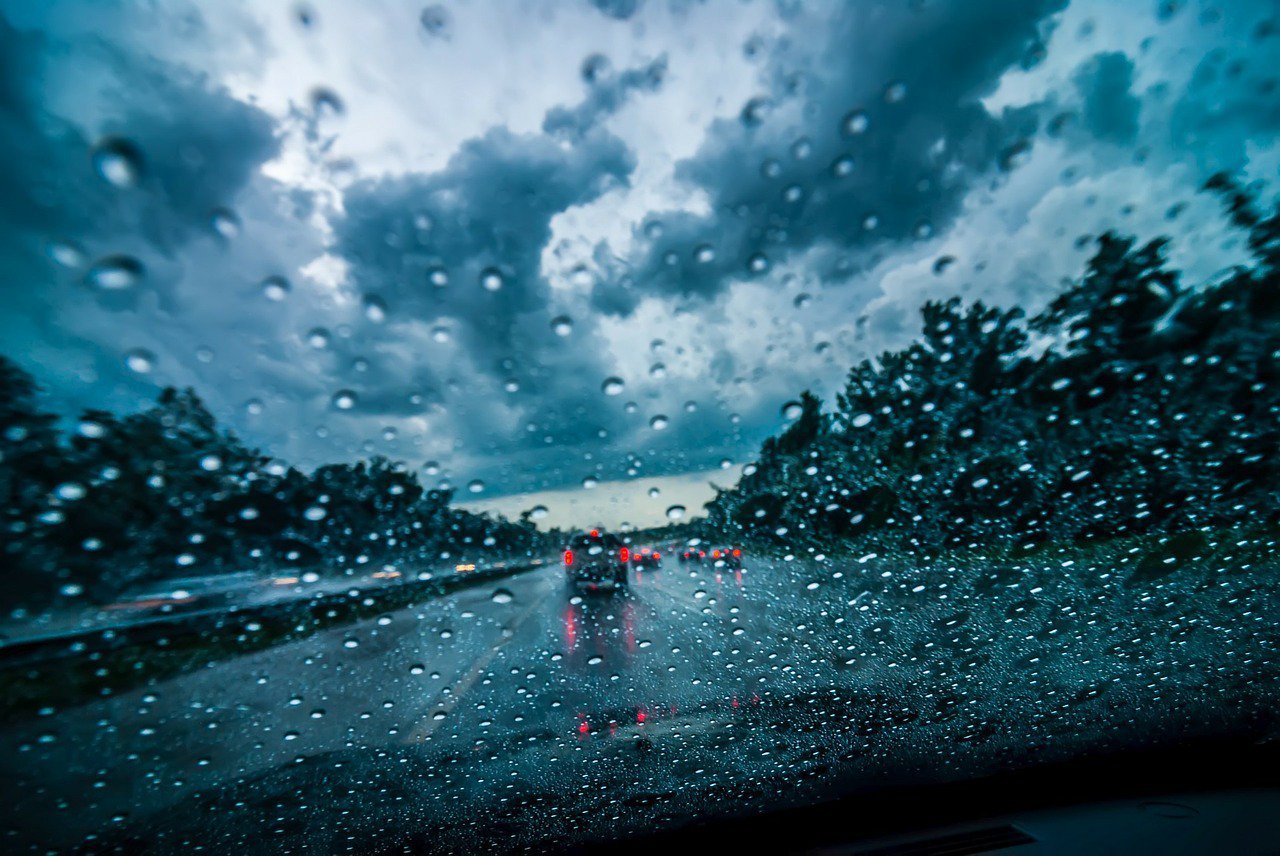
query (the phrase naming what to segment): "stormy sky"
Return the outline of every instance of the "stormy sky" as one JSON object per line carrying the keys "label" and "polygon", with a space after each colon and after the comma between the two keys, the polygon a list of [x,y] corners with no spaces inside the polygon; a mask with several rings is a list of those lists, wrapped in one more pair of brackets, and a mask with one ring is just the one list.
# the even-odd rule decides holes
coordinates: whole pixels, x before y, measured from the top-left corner
{"label": "stormy sky", "polygon": [[696,511],[714,483],[730,485],[764,438],[784,426],[783,405],[806,387],[830,398],[850,365],[912,336],[921,301],[955,295],[1034,310],[1082,267],[1090,237],[1110,227],[1143,237],[1173,236],[1172,258],[1194,284],[1242,261],[1242,242],[1199,186],[1220,169],[1272,193],[1280,166],[1280,14],[1272,2],[984,0],[822,3],[668,0],[418,3],[0,2],[0,349],[43,382],[49,408],[71,416],[84,408],[139,409],[164,385],[193,386],[220,420],[263,451],[303,467],[383,453],[458,488],[460,499],[512,513],[544,503],[549,523],[657,523],[674,503]]}

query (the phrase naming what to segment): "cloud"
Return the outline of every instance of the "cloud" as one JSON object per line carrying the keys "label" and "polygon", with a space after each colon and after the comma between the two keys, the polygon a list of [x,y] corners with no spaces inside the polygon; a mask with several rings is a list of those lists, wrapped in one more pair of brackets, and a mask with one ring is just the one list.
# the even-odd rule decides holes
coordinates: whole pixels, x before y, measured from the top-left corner
{"label": "cloud", "polygon": [[[594,302],[600,310],[626,314],[645,295],[712,296],[737,281],[760,275],[791,254],[823,243],[848,250],[927,237],[951,222],[972,182],[999,167],[1002,156],[1024,144],[1037,125],[1034,110],[1011,110],[992,116],[978,99],[994,89],[1002,73],[1025,59],[1038,43],[1047,18],[1062,2],[890,6],[841,5],[831,20],[816,20],[798,9],[789,22],[794,40],[779,39],[762,74],[765,92],[744,106],[739,117],[714,123],[697,155],[679,164],[677,178],[707,194],[709,212],[670,211],[651,214],[638,228],[644,247],[628,272],[629,284],[601,283]],[[820,50],[810,49],[808,39],[819,39]]]}

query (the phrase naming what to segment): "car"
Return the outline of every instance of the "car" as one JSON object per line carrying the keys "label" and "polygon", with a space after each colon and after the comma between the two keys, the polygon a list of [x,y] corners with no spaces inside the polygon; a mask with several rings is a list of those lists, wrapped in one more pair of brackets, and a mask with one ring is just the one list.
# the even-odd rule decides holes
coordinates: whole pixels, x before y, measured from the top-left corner
{"label": "car", "polygon": [[699,547],[687,547],[679,553],[680,560],[685,563],[704,563],[706,560],[706,551]]}
{"label": "car", "polygon": [[637,569],[650,568],[658,568],[661,564],[661,553],[657,550],[647,546],[634,547],[631,552],[631,559],[632,563]]}
{"label": "car", "polygon": [[740,548],[734,547],[721,547],[712,549],[710,556],[713,565],[720,567],[736,570],[742,568],[742,552]]}
{"label": "car", "polygon": [[594,529],[573,538],[563,551],[562,558],[567,580],[571,587],[604,588],[619,589],[628,586],[628,568],[632,561],[632,551],[618,536]]}

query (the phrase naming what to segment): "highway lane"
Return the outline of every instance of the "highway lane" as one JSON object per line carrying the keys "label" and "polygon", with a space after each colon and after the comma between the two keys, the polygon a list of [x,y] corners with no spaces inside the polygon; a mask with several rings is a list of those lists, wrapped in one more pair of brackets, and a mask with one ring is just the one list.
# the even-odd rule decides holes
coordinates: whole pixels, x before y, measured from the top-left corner
{"label": "highway lane", "polygon": [[[140,690],[6,726],[0,733],[0,796],[4,800],[6,849],[76,844],[93,835],[184,850],[197,843],[221,851],[310,847],[324,852],[392,845],[465,852],[497,845],[534,847],[661,825],[676,819],[802,802],[873,782],[979,774],[1004,764],[1069,756],[1105,740],[1175,738],[1192,722],[1227,727],[1272,728],[1277,601],[1258,586],[1241,618],[1240,599],[1202,598],[1195,580],[1178,581],[1158,599],[1090,572],[1072,580],[1058,560],[984,575],[947,567],[901,570],[877,561],[832,564],[754,560],[741,573],[669,561],[660,570],[636,573],[627,595],[581,593],[568,588],[558,567],[529,573],[235,659]],[[1143,612],[1182,602],[1195,622],[1151,621]]]}
{"label": "highway lane", "polygon": [[570,591],[558,568],[509,579],[223,663],[197,673],[15,726],[0,747],[0,773],[27,786],[17,789],[18,840],[34,841],[50,834],[56,843],[70,844],[95,831],[163,809],[190,794],[294,762],[297,758],[343,751],[358,745],[420,746],[425,753],[483,741],[497,745],[523,734],[589,736],[593,732],[662,721],[691,700],[748,698],[761,675],[733,669],[746,661],[762,667],[768,655],[752,656],[773,635],[762,595],[750,583],[754,571],[732,572],[671,562],[663,569],[637,572],[627,595]]}

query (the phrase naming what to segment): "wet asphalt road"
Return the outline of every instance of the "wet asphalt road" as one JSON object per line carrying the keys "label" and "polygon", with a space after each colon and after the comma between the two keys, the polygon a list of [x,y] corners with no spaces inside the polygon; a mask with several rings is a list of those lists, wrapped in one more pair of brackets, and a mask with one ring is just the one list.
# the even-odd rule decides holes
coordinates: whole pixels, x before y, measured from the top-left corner
{"label": "wet asphalt road", "polygon": [[464,852],[546,848],[655,828],[701,816],[750,812],[898,783],[946,780],[1132,746],[1153,746],[1224,733],[1262,740],[1280,738],[1275,700],[1280,691],[1280,585],[1271,566],[1203,562],[1150,583],[1130,583],[1120,549],[1088,566],[1057,556],[1005,566],[896,568],[879,560],[833,564],[749,560],[743,573],[675,562],[636,574],[627,594],[579,593],[555,565],[224,662],[138,690],[0,727],[0,827],[7,852],[115,844],[174,852],[359,852],[400,849]]}
{"label": "wet asphalt road", "polygon": [[[435,755],[483,746],[530,743],[549,752],[575,751],[583,741],[635,739],[639,734],[661,735],[673,720],[689,730],[688,707],[729,711],[755,703],[769,676],[793,671],[798,653],[779,645],[778,629],[771,624],[768,592],[756,583],[761,565],[738,571],[668,561],[661,569],[634,572],[627,593],[590,592],[568,586],[559,567],[520,576],[212,666],[165,682],[11,727],[0,745],[0,765],[10,810],[7,834],[12,845],[73,845],[92,835],[142,820],[191,795],[288,766],[302,758],[364,747]],[[554,774],[554,764],[523,758],[518,766],[529,775]],[[806,654],[806,674],[822,681]]]}

